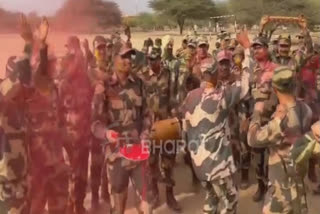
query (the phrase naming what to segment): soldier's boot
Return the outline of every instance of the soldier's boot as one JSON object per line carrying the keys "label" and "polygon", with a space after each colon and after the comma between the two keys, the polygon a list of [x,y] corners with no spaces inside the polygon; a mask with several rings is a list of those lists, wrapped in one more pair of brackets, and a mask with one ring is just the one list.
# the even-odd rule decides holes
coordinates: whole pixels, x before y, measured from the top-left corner
{"label": "soldier's boot", "polygon": [[247,169],[242,169],[241,172],[241,182],[240,187],[243,191],[244,190],[248,189],[250,185],[249,180],[249,170]]}
{"label": "soldier's boot", "polygon": [[262,201],[264,197],[267,190],[267,188],[264,181],[260,179],[258,179],[258,187],[257,191],[254,195],[252,199],[253,199],[254,202],[258,202]]}
{"label": "soldier's boot", "polygon": [[182,209],[175,198],[173,190],[173,187],[169,186],[167,186],[166,189],[166,202],[169,208],[174,211],[177,212],[181,212],[182,210]]}
{"label": "soldier's boot", "polygon": [[151,205],[152,209],[156,209],[160,204],[159,192],[158,183],[156,178],[152,178],[151,184],[152,194],[152,200]]}
{"label": "soldier's boot", "polygon": [[317,183],[316,167],[316,161],[314,159],[310,159],[309,163],[308,176],[309,180],[314,183]]}
{"label": "soldier's boot", "polygon": [[96,210],[99,208],[100,202],[99,204],[100,200],[99,193],[95,191],[92,192],[91,204],[91,208],[92,210]]}

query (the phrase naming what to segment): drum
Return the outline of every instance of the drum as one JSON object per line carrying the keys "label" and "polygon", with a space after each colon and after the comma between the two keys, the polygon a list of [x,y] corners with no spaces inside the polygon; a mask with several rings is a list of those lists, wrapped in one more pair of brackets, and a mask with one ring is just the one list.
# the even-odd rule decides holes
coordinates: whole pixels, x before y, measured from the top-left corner
{"label": "drum", "polygon": [[153,143],[158,144],[164,144],[167,142],[172,142],[172,140],[177,140],[181,139],[181,130],[182,130],[180,121],[176,118],[171,119],[163,120],[155,122],[151,130],[151,135],[150,137]]}

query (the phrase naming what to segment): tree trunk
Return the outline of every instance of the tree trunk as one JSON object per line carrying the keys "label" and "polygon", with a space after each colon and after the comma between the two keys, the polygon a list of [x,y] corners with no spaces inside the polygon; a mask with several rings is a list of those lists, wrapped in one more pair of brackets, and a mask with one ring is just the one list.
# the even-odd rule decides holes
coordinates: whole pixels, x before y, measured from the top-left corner
{"label": "tree trunk", "polygon": [[180,32],[180,36],[181,35],[183,34],[184,26],[185,19],[182,17],[178,17],[178,19],[177,20]]}

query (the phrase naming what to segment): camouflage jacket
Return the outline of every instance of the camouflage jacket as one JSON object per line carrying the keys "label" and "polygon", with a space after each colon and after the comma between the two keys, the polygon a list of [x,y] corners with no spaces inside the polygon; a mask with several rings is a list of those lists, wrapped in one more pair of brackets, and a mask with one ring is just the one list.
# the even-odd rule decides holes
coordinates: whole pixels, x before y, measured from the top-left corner
{"label": "camouflage jacket", "polygon": [[288,179],[289,170],[292,165],[292,160],[290,156],[290,150],[297,139],[303,135],[310,127],[311,122],[312,112],[308,105],[302,102],[298,102],[287,106],[287,113],[284,119],[281,120],[272,116],[272,118],[264,127],[262,124],[262,117],[259,113],[255,113],[251,122],[248,135],[248,144],[253,147],[258,148],[264,148],[268,147],[270,152],[269,159],[269,178],[272,183],[277,181],[283,184],[286,184],[285,180]]}
{"label": "camouflage jacket", "polygon": [[278,55],[276,55],[275,57],[274,55],[273,62],[281,66],[287,66],[294,70],[298,72],[298,65],[295,59],[293,59],[295,58],[290,56],[284,57],[282,57]]}
{"label": "camouflage jacket", "polygon": [[297,171],[303,174],[304,174],[308,171],[309,161],[311,157],[317,157],[318,160],[320,160],[320,146],[319,142],[317,142],[312,132],[308,132],[303,136],[296,141],[293,146],[290,153],[292,159],[296,167]]}
{"label": "camouflage jacket", "polygon": [[31,165],[32,170],[44,170],[50,167],[58,167],[64,165],[65,161],[63,155],[63,144],[60,131],[61,127],[60,125],[61,113],[59,106],[58,90],[55,87],[50,94],[45,95],[34,89],[31,93],[30,97],[27,99],[27,103],[26,107],[27,111],[27,136],[29,148],[30,153]]}
{"label": "camouflage jacket", "polygon": [[170,90],[170,107],[173,108],[177,107],[179,104],[177,97],[178,93],[178,76],[181,62],[175,58],[170,59],[170,58],[163,60],[163,65],[164,69],[167,69],[170,73],[170,80],[169,84]]}
{"label": "camouflage jacket", "polygon": [[260,68],[260,66],[256,63],[251,69],[250,83],[251,93],[252,99],[256,102],[261,101],[265,102],[265,107],[263,117],[263,123],[265,123],[269,121],[278,103],[277,97],[276,96],[272,89],[272,84],[271,82],[274,70],[274,69],[278,66],[270,61],[269,61],[265,64],[265,68]]}
{"label": "camouflage jacket", "polygon": [[62,81],[59,88],[60,104],[62,111],[63,116],[62,121],[65,128],[66,133],[66,140],[73,144],[75,143],[86,144],[90,143],[85,140],[90,136],[91,114],[91,110],[93,93],[93,89],[83,63],[84,58],[78,56],[73,63],[73,66],[66,69],[75,69],[69,73]]}
{"label": "camouflage jacket", "polygon": [[[7,78],[0,83],[0,133],[1,137],[0,144],[0,183],[20,181],[20,180],[25,179],[28,173],[30,165],[29,160],[29,147],[26,138],[27,125],[26,121],[27,105],[27,101],[31,96],[30,90],[32,90],[32,87],[26,87],[19,81],[13,82],[8,78]],[[45,73],[44,69],[46,68],[47,58],[47,49],[46,47],[40,50],[40,62],[38,68],[34,73],[36,75]],[[25,53],[24,57],[18,59],[17,63],[20,68],[24,69],[20,72],[31,73],[30,61],[31,57],[29,53]],[[30,49],[26,46],[25,50]],[[23,73],[19,74],[23,76]]]}
{"label": "camouflage jacket", "polygon": [[146,98],[148,108],[150,109],[153,115],[153,120],[163,119],[167,119],[170,114],[171,105],[170,103],[172,99],[170,99],[170,70],[166,69],[167,68],[162,67],[159,74],[154,73],[149,67],[140,77],[143,81],[145,86]]}
{"label": "camouflage jacket", "polygon": [[242,81],[238,81],[232,86],[225,88],[221,87],[213,88],[199,88],[194,90],[189,93],[182,106],[181,110],[184,114],[183,127],[184,134],[190,151],[194,168],[198,178],[202,181],[212,181],[217,179],[224,178],[231,175],[236,171],[229,139],[226,133],[227,123],[230,110],[236,104],[248,93],[248,85],[249,75],[242,75]]}

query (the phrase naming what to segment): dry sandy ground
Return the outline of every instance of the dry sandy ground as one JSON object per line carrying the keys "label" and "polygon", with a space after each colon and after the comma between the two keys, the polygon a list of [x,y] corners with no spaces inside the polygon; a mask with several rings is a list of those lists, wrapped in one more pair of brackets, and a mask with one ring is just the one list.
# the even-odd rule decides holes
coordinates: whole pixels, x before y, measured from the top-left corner
{"label": "dry sandy ground", "polygon": [[[178,155],[177,162],[175,172],[175,176],[176,184],[175,193],[176,197],[183,209],[182,213],[187,214],[202,214],[202,208],[205,196],[203,191],[200,186],[196,192],[192,185],[191,173],[188,167],[183,163],[181,155]],[[240,191],[240,194],[238,210],[238,214],[262,214],[262,203],[254,203],[251,199],[256,190],[256,184],[254,184],[246,191]],[[310,189],[308,189],[308,194],[309,206],[310,210],[309,214],[320,214],[320,196],[315,196],[311,194]],[[160,190],[161,206],[155,210],[154,214],[173,214],[176,212],[169,210],[165,202],[165,191],[164,187],[160,185]],[[130,189],[129,194],[127,205],[127,210],[125,214],[137,214],[134,205],[133,198],[134,198],[132,189]],[[101,212],[92,212],[92,214],[109,214],[105,211],[108,206],[106,204],[102,204]],[[90,193],[88,193],[86,200],[86,205],[89,210],[90,207]],[[251,173],[251,180],[253,184],[254,182],[254,175],[255,174]],[[308,188],[312,188],[311,187],[311,184],[308,184]]]}

